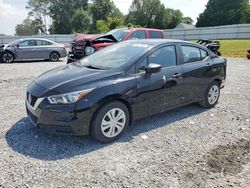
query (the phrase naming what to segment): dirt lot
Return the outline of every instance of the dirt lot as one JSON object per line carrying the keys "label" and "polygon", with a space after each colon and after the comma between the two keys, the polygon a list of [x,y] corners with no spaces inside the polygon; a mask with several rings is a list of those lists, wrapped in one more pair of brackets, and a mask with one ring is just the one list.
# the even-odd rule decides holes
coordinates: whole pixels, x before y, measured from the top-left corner
{"label": "dirt lot", "polygon": [[106,187],[209,187],[248,187],[250,183],[250,72],[250,61],[239,59],[229,59],[226,87],[222,91],[219,103],[215,108],[207,110],[197,105],[191,105],[142,120],[129,128],[124,136],[112,144],[100,144],[87,137],[75,137],[39,135],[36,128],[32,125],[26,116],[24,102],[25,91],[28,83],[37,76],[45,71],[64,64],[66,62],[39,62],[4,64],[0,64],[0,170],[0,187]]}

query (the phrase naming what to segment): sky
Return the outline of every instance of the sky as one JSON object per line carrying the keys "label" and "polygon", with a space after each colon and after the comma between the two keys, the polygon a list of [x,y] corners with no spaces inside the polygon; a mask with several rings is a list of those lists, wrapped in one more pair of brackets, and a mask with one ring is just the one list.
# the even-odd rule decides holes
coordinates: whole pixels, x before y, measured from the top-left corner
{"label": "sky", "polygon": [[[27,16],[28,11],[26,9],[27,1],[29,0],[0,0],[0,34],[10,35],[14,35],[15,31],[15,26],[18,24],[22,23],[22,22]],[[198,15],[203,12],[208,1],[209,0],[161,0],[161,1],[165,6],[166,7],[175,9],[179,9],[185,15],[183,16],[187,16],[191,17],[196,23]],[[115,4],[120,10],[123,14],[127,14],[130,6],[133,0],[113,0]]]}

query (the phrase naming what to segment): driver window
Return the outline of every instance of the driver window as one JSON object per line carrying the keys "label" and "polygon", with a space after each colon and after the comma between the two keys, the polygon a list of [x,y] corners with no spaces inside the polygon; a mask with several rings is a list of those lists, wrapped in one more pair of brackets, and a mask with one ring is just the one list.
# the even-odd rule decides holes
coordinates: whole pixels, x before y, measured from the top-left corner
{"label": "driver window", "polygon": [[177,65],[176,54],[175,46],[173,45],[169,46],[166,46],[161,48],[157,50],[147,57],[142,61],[140,63],[137,70],[138,73],[143,72],[145,72],[145,68],[146,68],[148,64],[152,63],[156,64],[160,64],[162,67],[162,68],[175,66]]}
{"label": "driver window", "polygon": [[157,50],[150,55],[148,57],[148,64],[152,63],[157,64],[159,64],[163,67],[161,68],[176,66],[176,55],[175,46],[166,46]]}
{"label": "driver window", "polygon": [[24,47],[35,46],[35,41],[31,40],[26,40],[28,41],[24,41],[20,43],[19,44],[20,47]]}

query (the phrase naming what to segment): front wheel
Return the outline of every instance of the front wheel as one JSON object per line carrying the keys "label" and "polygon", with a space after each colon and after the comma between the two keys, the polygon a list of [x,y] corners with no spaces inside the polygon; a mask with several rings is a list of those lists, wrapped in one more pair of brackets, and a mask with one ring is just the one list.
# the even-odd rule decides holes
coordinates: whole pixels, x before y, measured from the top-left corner
{"label": "front wheel", "polygon": [[5,52],[3,53],[1,58],[4,63],[13,63],[15,58],[13,54],[10,52]]}
{"label": "front wheel", "polygon": [[111,102],[101,107],[97,112],[93,118],[90,133],[93,138],[98,141],[105,143],[111,142],[120,137],[126,129],[129,123],[129,113],[128,109],[125,104],[122,103],[118,101],[114,101],[116,102]]}
{"label": "front wheel", "polygon": [[206,108],[210,108],[214,107],[217,103],[219,99],[220,93],[220,84],[217,82],[215,81],[211,83],[210,84],[205,93],[203,97],[203,99],[200,103],[200,105],[206,107]]}

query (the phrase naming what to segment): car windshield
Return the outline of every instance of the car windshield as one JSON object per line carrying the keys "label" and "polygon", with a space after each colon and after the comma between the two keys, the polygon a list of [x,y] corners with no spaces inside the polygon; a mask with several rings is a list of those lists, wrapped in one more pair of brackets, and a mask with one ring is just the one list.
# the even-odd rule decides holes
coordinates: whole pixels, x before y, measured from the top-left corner
{"label": "car windshield", "polygon": [[114,36],[115,39],[119,42],[124,40],[124,39],[130,31],[127,29],[113,29],[115,30],[111,30],[111,31],[107,33],[107,35],[111,35]]}
{"label": "car windshield", "polygon": [[19,40],[16,40],[8,44],[8,46],[16,45],[17,44],[23,40],[21,39],[17,39]]}
{"label": "car windshield", "polygon": [[86,57],[80,60],[80,65],[90,68],[97,69],[115,69],[120,67],[128,63],[139,55],[146,51],[148,49],[153,45],[151,44],[139,43],[123,42],[122,43],[118,43],[111,46],[105,48],[92,54],[92,55]]}

